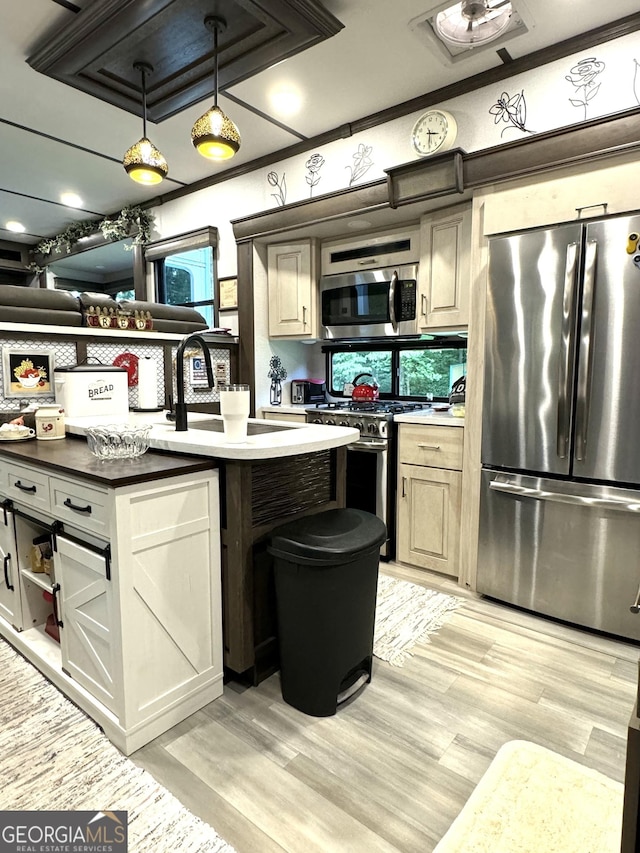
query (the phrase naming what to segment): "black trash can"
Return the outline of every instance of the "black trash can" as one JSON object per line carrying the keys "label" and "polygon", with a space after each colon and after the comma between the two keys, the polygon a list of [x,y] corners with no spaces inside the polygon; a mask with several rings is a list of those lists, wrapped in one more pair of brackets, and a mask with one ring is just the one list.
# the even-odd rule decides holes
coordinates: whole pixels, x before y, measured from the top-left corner
{"label": "black trash can", "polygon": [[268,551],[273,554],[280,656],[282,696],[288,704],[312,716],[329,716],[336,713],[339,695],[350,689],[362,676],[371,681],[374,627],[380,547],[386,539],[386,525],[374,515],[357,509],[333,509],[283,525],[272,531]]}

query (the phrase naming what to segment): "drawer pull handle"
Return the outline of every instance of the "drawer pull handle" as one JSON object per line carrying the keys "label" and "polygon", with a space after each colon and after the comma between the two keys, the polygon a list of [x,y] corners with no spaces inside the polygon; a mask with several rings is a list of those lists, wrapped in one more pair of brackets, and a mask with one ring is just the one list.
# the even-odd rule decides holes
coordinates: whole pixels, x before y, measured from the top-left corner
{"label": "drawer pull handle", "polygon": [[78,506],[72,503],[71,499],[67,498],[64,502],[64,506],[75,511],[83,513],[91,514],[92,510],[91,504],[84,507]]}
{"label": "drawer pull handle", "polygon": [[402,498],[406,498],[406,488],[407,478],[404,476],[402,476]]}
{"label": "drawer pull handle", "polygon": [[634,602],[630,607],[631,613],[638,614],[640,611],[640,587],[639,589],[636,598]]}
{"label": "drawer pull handle", "polygon": [[24,486],[19,479],[14,484],[15,487],[25,492],[36,494],[37,489],[35,485],[29,486]]}
{"label": "drawer pull handle", "polygon": [[3,563],[5,582],[7,589],[14,592],[14,586],[10,582],[8,571],[8,564],[11,559],[11,555],[7,554],[4,558]]}
{"label": "drawer pull handle", "polygon": [[438,445],[431,445],[419,443],[418,446],[421,449],[431,450],[436,451],[440,451],[442,448]]}

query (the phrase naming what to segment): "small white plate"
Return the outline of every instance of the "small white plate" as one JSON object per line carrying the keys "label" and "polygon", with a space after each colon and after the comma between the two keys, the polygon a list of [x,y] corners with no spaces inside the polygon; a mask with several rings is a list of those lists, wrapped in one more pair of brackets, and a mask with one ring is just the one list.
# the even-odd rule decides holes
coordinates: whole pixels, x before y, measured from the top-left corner
{"label": "small white plate", "polygon": [[22,441],[26,440],[35,439],[35,435],[14,435],[4,434],[0,433],[0,441]]}

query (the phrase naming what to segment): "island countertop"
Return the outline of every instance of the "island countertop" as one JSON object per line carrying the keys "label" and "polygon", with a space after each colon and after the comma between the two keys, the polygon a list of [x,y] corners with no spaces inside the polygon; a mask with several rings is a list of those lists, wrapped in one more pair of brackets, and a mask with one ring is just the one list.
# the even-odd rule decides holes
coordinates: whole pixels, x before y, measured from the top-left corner
{"label": "island countertop", "polygon": [[[249,418],[249,429],[261,429],[258,434],[248,434],[246,442],[235,444],[226,442],[222,428],[222,417],[218,415],[189,412],[188,417],[189,430],[177,433],[174,423],[167,421],[166,412],[140,413],[130,412],[126,420],[130,423],[149,423],[153,426],[150,435],[150,445],[152,449],[241,461],[280,458],[315,452],[338,447],[355,442],[359,437],[359,431],[353,428],[312,424],[298,424]],[[82,436],[89,426],[118,422],[124,419],[111,416],[83,418],[67,418],[65,426],[68,433]],[[207,423],[217,429],[202,429],[195,425]]]}

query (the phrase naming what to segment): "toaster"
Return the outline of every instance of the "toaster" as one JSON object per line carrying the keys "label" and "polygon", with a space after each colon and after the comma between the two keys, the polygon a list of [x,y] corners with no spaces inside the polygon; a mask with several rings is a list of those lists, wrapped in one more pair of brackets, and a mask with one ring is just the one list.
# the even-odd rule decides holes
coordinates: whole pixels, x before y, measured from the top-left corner
{"label": "toaster", "polygon": [[317,379],[295,379],[291,381],[291,400],[292,404],[305,404],[325,401],[325,381]]}

